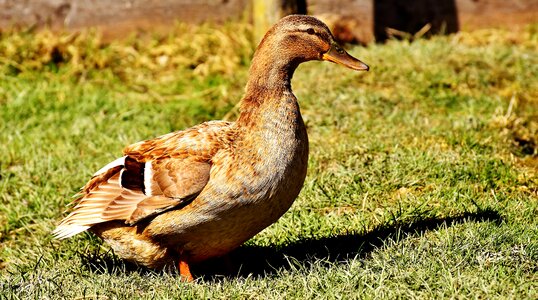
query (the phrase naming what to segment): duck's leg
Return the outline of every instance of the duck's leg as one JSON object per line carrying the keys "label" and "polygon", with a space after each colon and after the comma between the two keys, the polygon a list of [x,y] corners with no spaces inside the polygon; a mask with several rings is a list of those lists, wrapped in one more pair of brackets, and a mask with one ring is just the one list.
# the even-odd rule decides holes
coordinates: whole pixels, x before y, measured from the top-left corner
{"label": "duck's leg", "polygon": [[182,276],[183,280],[187,282],[192,282],[194,279],[190,271],[190,269],[189,265],[187,261],[180,257],[178,266],[179,268],[180,276]]}
{"label": "duck's leg", "polygon": [[223,268],[227,275],[235,275],[238,271],[235,266],[233,261],[229,253],[221,257],[221,259]]}

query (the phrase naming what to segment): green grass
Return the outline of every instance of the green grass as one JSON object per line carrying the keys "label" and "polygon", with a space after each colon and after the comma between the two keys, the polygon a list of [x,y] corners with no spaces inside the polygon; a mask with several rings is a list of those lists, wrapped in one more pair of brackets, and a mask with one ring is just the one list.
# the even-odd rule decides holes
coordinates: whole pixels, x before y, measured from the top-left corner
{"label": "green grass", "polygon": [[235,119],[253,49],[249,27],[231,24],[223,28],[180,26],[174,35],[103,44],[92,33],[75,36],[20,32],[2,33],[0,43],[0,298],[12,299],[81,298],[105,299],[244,298],[276,299],[291,298],[538,298],[538,27],[531,26],[521,31],[490,30],[415,41],[390,41],[384,45],[350,48],[350,52],[371,65],[371,73],[358,73],[330,63],[313,62],[300,66],[292,83],[309,130],[311,149],[308,175],[303,190],[293,207],[277,222],[230,255],[231,268],[218,259],[196,267],[196,283],[182,283],[175,273],[157,272],[122,263],[100,240],[86,233],[65,241],[53,240],[49,233],[63,215],[71,197],[97,169],[119,155],[125,145],[212,119]]}

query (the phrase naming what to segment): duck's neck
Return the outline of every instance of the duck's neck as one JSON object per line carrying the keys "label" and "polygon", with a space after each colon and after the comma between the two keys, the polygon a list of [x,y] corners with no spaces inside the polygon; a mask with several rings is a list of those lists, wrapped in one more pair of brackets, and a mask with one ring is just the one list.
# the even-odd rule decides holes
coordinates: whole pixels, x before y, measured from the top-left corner
{"label": "duck's neck", "polygon": [[283,101],[294,106],[298,105],[295,103],[289,103],[290,97],[295,101],[291,87],[291,80],[294,72],[299,63],[279,56],[277,52],[270,49],[259,48],[254,56],[249,73],[249,79],[246,86],[245,95],[241,101],[241,113],[237,122],[244,125],[251,122],[261,110],[271,109],[271,107],[275,108],[281,105]]}
{"label": "duck's neck", "polygon": [[258,51],[252,60],[252,64],[249,73],[249,79],[246,88],[246,97],[250,94],[255,94],[261,92],[276,93],[283,91],[291,91],[291,80],[294,72],[298,64],[284,58],[280,58],[272,53],[265,55],[262,51]]}

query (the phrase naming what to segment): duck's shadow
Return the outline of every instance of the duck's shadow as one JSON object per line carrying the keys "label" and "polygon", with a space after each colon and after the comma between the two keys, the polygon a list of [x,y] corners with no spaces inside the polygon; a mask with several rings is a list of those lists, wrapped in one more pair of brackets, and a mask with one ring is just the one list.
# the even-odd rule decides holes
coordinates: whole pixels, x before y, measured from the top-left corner
{"label": "duck's shadow", "polygon": [[[278,248],[267,246],[243,246],[229,254],[226,258],[212,259],[196,266],[192,269],[194,277],[203,277],[207,279],[215,279],[229,277],[238,277],[257,276],[271,274],[283,269],[288,269],[297,264],[303,265],[320,260],[328,262],[342,262],[355,257],[364,258],[375,249],[381,246],[389,239],[397,241],[445,226],[449,227],[466,221],[477,222],[501,222],[502,218],[497,211],[488,209],[472,213],[468,212],[456,216],[443,218],[429,218],[407,223],[399,223],[388,226],[381,226],[369,232],[362,234],[343,234],[317,239],[306,239]],[[143,273],[152,271],[126,263],[108,253],[97,253],[88,255],[81,255],[84,264],[94,271],[106,273],[123,272],[136,272]]]}

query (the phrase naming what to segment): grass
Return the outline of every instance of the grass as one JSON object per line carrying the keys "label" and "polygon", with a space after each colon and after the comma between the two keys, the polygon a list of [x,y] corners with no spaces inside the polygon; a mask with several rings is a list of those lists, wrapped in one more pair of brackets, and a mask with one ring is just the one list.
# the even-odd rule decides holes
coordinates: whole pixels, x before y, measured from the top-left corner
{"label": "grass", "polygon": [[521,31],[489,30],[414,41],[391,41],[383,45],[350,48],[350,52],[373,67],[370,73],[357,73],[329,63],[313,62],[300,66],[292,83],[309,130],[311,149],[308,177],[295,205],[277,222],[230,255],[233,267],[229,268],[219,259],[196,267],[197,282],[183,284],[175,273],[157,272],[122,263],[100,240],[86,233],[66,241],[51,240],[50,231],[63,215],[71,197],[97,169],[118,156],[125,145],[212,119],[235,119],[253,49],[249,27],[232,23],[223,28],[182,26],[166,37],[134,38],[102,45],[97,34],[61,35],[44,32],[3,32],[0,39],[0,298],[12,299],[84,299],[258,298],[263,299],[304,298],[538,298],[538,28],[532,25]]}

